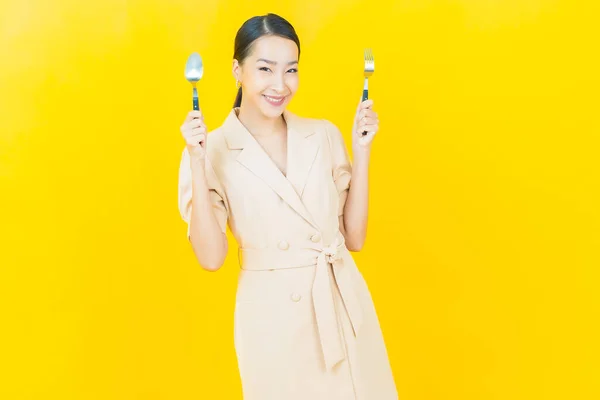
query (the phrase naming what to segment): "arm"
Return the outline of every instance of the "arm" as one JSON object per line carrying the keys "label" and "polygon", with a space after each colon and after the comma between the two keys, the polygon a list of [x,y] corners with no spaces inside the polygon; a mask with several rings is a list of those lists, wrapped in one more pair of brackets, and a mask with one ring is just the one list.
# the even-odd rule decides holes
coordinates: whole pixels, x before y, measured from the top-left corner
{"label": "arm", "polygon": [[350,251],[360,251],[363,247],[366,239],[368,220],[369,182],[369,169],[370,151],[361,149],[365,154],[354,154],[354,162],[352,168],[352,177],[345,204],[343,210],[343,215],[339,216],[340,222],[340,229],[345,238],[346,245]]}
{"label": "arm", "polygon": [[[330,128],[330,142],[332,146],[333,168],[334,181],[340,196],[339,224],[340,230],[344,236],[347,248],[352,251],[360,251],[363,247],[366,239],[368,220],[369,190],[369,166],[373,139],[379,128],[379,122],[377,114],[372,108],[373,100],[360,101],[357,109],[352,130],[353,166],[350,166],[347,152],[340,132],[333,124],[329,124]],[[362,132],[368,132],[365,136]]]}
{"label": "arm", "polygon": [[226,224],[227,212],[222,191],[208,159],[196,162],[190,159],[187,149],[185,149],[181,161],[179,177],[179,206],[182,217],[188,224],[188,237],[197,260],[203,269],[210,271],[217,271],[223,264],[228,251],[228,243],[226,235]]}
{"label": "arm", "polygon": [[228,243],[226,235],[221,229],[214,213],[210,198],[210,193],[203,167],[192,168],[192,206],[190,224],[189,238],[195,255],[200,265],[205,269],[209,271],[216,271],[223,265],[228,251]]}

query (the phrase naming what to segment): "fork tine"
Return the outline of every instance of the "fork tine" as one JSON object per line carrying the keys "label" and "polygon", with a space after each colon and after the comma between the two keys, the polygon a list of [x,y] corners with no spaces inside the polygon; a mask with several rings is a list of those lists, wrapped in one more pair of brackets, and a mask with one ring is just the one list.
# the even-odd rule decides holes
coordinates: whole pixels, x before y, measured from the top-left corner
{"label": "fork tine", "polygon": [[364,51],[365,71],[366,72],[368,71],[372,73],[374,70],[374,60],[373,53],[371,48],[366,48]]}

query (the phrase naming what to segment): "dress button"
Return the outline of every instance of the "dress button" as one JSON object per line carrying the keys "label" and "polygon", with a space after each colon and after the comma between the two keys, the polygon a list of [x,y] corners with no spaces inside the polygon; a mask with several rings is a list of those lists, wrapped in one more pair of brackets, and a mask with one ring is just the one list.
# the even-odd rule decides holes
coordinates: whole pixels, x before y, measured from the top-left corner
{"label": "dress button", "polygon": [[311,241],[316,243],[320,241],[321,239],[321,235],[319,233],[315,233],[311,238]]}
{"label": "dress button", "polygon": [[297,302],[301,300],[301,295],[297,293],[293,293],[291,296],[292,301]]}
{"label": "dress button", "polygon": [[278,245],[279,249],[283,250],[287,250],[289,248],[289,244],[285,241],[280,241]]}

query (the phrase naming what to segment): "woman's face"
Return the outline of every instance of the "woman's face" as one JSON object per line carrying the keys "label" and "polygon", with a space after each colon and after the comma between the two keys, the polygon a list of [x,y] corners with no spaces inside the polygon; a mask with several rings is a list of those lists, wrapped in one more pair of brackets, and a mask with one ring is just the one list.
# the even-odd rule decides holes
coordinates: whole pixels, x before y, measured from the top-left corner
{"label": "woman's face", "polygon": [[243,65],[239,65],[238,61],[234,60],[233,74],[241,82],[243,93],[242,102],[245,107],[249,106],[261,113],[267,118],[276,118],[280,116],[298,89],[299,80],[298,73],[298,47],[294,41],[277,36],[263,36],[253,43],[249,56],[243,61]]}

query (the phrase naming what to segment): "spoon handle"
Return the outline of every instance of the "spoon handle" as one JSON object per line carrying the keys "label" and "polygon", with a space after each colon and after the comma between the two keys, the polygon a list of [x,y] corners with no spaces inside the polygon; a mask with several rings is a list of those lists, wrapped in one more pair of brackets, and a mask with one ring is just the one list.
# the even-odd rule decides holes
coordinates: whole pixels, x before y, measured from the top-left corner
{"label": "spoon handle", "polygon": [[199,110],[198,97],[197,89],[195,88],[193,88],[193,109],[195,110]]}

